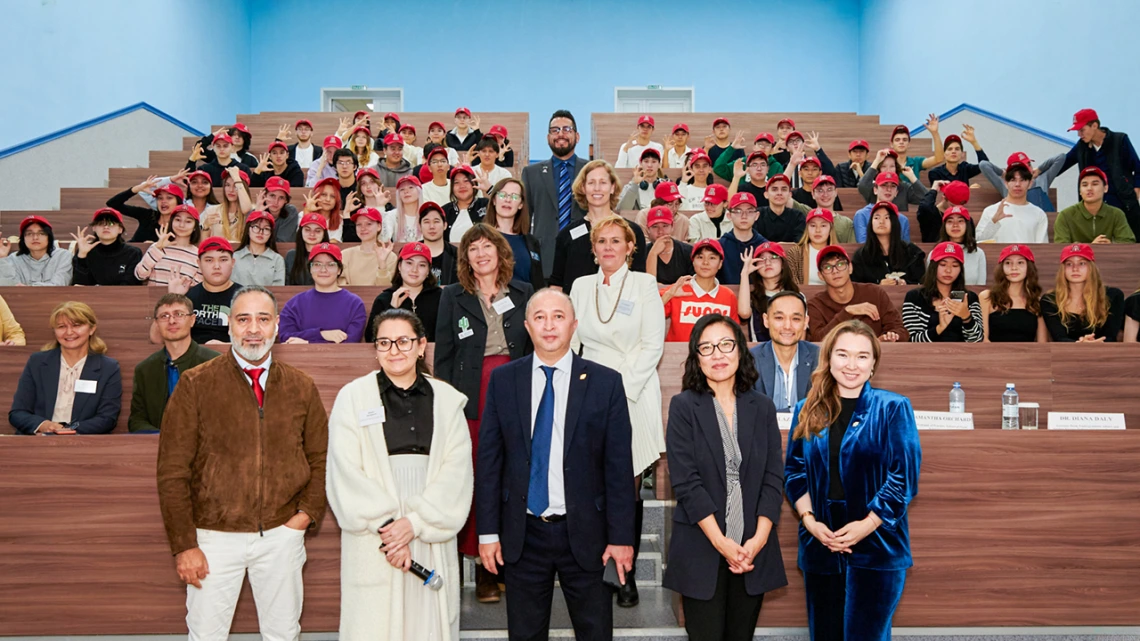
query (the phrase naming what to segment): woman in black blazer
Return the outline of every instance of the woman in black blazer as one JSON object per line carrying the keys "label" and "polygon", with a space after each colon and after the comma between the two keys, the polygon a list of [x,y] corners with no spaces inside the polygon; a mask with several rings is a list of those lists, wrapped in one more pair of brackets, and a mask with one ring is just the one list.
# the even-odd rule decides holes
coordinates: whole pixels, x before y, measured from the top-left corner
{"label": "woman in black blazer", "polygon": [[[512,280],[513,264],[511,249],[503,235],[489,225],[477,223],[464,234],[458,250],[458,282],[444,288],[439,304],[435,337],[434,360],[434,377],[448,382],[468,397],[465,413],[471,436],[473,459],[478,450],[479,425],[491,371],[497,366],[529,354],[533,348],[524,324],[526,305],[534,290],[530,284]],[[481,602],[496,602],[500,598],[495,577],[477,565],[477,599]],[[473,510],[457,539],[460,553],[478,557],[478,543]]]}
{"label": "woman in black blazer", "polygon": [[69,301],[57,305],[50,315],[49,322],[55,338],[40,352],[30,357],[21,376],[8,416],[10,424],[23,434],[97,434],[110,432],[115,428],[121,407],[122,386],[119,362],[104,355],[108,346],[96,334],[97,320],[93,310],[84,303]]}
{"label": "woman in black blazer", "polygon": [[758,375],[741,326],[725,316],[713,314],[702,317],[693,328],[683,378],[683,391],[671,400],[666,438],[670,477],[677,500],[664,586],[682,594],[686,631],[692,640],[752,640],[765,592],[787,585],[776,529],[783,500],[783,466],[781,437],[772,400],[752,389]]}

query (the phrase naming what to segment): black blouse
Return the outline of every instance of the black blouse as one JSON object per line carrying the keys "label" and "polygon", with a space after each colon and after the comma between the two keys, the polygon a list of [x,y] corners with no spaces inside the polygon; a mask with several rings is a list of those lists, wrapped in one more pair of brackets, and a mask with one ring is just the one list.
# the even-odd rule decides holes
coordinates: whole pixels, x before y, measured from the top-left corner
{"label": "black blouse", "polygon": [[[435,338],[438,310],[442,292],[439,286],[432,288],[424,288],[413,302],[410,297],[406,297],[399,308],[413,312],[423,323],[427,340],[431,343],[435,343]],[[374,300],[365,330],[365,341],[374,343],[376,336],[375,320],[383,313],[392,308],[391,303],[396,287],[391,287],[378,295]]]}
{"label": "black blouse", "polygon": [[382,370],[376,375],[385,415],[383,426],[385,439],[389,455],[410,454],[429,455],[434,425],[434,391],[427,380],[422,374],[417,376],[416,380],[410,388],[404,390],[393,383]]}
{"label": "black blouse", "polygon": [[1036,342],[1039,317],[1026,309],[1009,309],[1002,312],[992,311],[989,316],[989,342]]}
{"label": "black blouse", "polygon": [[885,257],[877,261],[868,260],[863,247],[858,248],[852,258],[852,281],[862,283],[880,284],[888,273],[903,272],[905,283],[913,285],[918,284],[922,279],[926,268],[924,251],[912,243],[903,241],[906,250],[904,262],[900,264],[888,264],[889,258]]}
{"label": "black blouse", "polygon": [[[591,226],[587,219],[570,224],[559,233],[556,239],[553,269],[547,284],[560,287],[569,295],[575,280],[580,277],[597,273],[598,267],[594,259],[589,233]],[[645,272],[648,251],[645,237],[639,225],[631,225],[635,238],[635,251],[631,271]]]}
{"label": "black blouse", "polygon": [[[839,415],[829,428],[829,479],[828,499],[833,500],[845,500],[845,491],[842,484],[839,467],[840,449],[841,443],[858,403],[859,398],[849,398],[841,397],[841,410]],[[847,524],[836,523],[832,525],[837,529]]]}
{"label": "black blouse", "polygon": [[1091,330],[1082,317],[1072,316],[1067,323],[1062,323],[1055,299],[1055,292],[1049,292],[1043,296],[1041,302],[1042,314],[1053,342],[1075,342],[1081,337],[1092,333],[1098,338],[1104,337],[1106,342],[1116,342],[1123,325],[1124,298],[1122,290],[1108,286],[1105,292],[1108,302],[1108,316],[1105,322]]}

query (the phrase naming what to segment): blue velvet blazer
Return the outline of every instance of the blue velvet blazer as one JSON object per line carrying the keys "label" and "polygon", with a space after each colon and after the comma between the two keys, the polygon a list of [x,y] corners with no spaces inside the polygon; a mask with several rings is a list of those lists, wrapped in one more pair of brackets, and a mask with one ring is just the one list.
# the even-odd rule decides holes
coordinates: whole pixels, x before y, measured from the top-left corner
{"label": "blue velvet blazer", "polygon": [[[914,412],[908,398],[892,392],[873,388],[867,382],[841,443],[839,461],[849,521],[862,520],[872,511],[882,519],[882,524],[866,538],[855,545],[847,560],[852,567],[879,570],[907,569],[913,565],[909,541],[907,506],[917,493],[921,458],[921,450]],[[806,493],[810,494],[814,516],[834,530],[840,527],[832,524],[828,504],[830,473],[828,427],[811,439],[792,439],[804,400],[796,406],[788,443],[785,466],[785,493],[793,504]],[[800,525],[798,564],[803,571],[820,574],[838,574],[841,569],[838,557],[811,535]]]}

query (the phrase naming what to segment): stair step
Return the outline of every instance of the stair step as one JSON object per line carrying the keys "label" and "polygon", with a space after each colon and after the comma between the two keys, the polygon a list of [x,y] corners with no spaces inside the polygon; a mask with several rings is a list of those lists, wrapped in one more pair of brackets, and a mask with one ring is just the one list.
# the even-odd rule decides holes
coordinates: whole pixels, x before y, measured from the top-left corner
{"label": "stair step", "polygon": [[[639,605],[631,608],[614,607],[615,638],[623,638],[617,633],[628,631],[636,633],[646,629],[669,629],[678,632],[685,638],[683,631],[679,629],[672,608],[673,592],[661,587],[643,586],[639,583]],[[497,604],[480,604],[475,599],[474,588],[464,588],[461,595],[461,611],[460,616],[461,638],[506,638],[506,603],[509,593]],[[561,590],[556,588],[553,594],[551,624],[551,638],[566,637],[555,632],[565,630],[573,639],[572,628]],[[467,636],[468,632],[480,632],[491,636]]]}

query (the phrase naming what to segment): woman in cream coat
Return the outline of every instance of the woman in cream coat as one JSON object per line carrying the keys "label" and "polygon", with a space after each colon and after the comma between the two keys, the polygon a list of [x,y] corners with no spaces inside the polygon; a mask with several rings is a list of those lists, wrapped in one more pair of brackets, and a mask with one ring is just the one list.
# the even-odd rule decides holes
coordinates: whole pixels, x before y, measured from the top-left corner
{"label": "woman in cream coat", "polygon": [[[635,237],[629,223],[619,216],[611,215],[598,221],[590,230],[590,240],[599,268],[598,273],[578,278],[570,292],[578,322],[573,348],[582,347],[581,356],[621,372],[632,425],[633,475],[640,489],[641,474],[666,450],[661,409],[662,399],[657,367],[662,355],[666,330],[664,308],[654,276],[630,271],[629,267],[635,247]],[[631,607],[638,602],[637,588],[629,575],[619,593],[618,606]],[[635,515],[635,559],[639,546],[642,521],[642,503],[639,498]],[[586,193],[589,200],[590,190],[587,185]]]}
{"label": "woman in cream coat", "polygon": [[[339,392],[330,417],[327,480],[328,499],[342,532],[340,638],[345,641],[380,639],[414,639],[456,641],[459,632],[460,592],[456,536],[466,520],[473,491],[471,442],[463,411],[467,398],[445,382],[427,376],[423,358],[427,342],[422,324],[413,313],[395,308],[378,316],[375,342],[380,370],[352,381]],[[435,592],[408,570],[412,560],[441,575],[445,587]],[[397,421],[400,414],[394,404],[412,413]]]}

